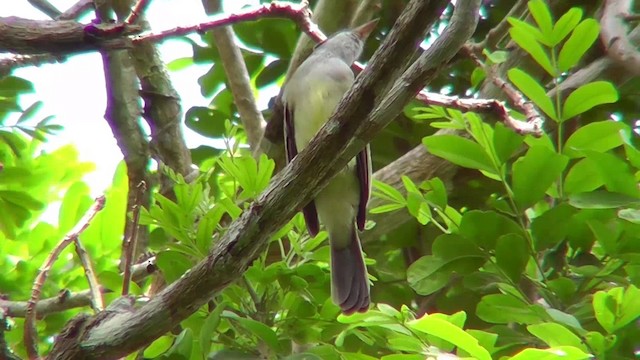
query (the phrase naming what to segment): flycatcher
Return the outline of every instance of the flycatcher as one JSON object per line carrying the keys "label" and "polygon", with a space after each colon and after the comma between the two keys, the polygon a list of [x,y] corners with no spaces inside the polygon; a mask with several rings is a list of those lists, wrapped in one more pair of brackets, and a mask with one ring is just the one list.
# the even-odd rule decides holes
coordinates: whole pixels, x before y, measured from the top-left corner
{"label": "flycatcher", "polygon": [[[314,237],[319,231],[319,218],[329,235],[331,250],[332,298],[345,314],[367,311],[370,303],[369,282],[357,230],[363,231],[366,219],[366,209],[371,190],[371,161],[369,144],[319,192],[315,199],[302,209],[308,231]],[[284,133],[287,159],[289,162],[305,147],[332,115],[344,95],[354,82],[354,75],[351,66],[361,54],[365,40],[377,24],[377,19],[355,29],[338,33],[317,46],[312,53],[300,66],[286,83],[283,94],[284,114]]]}

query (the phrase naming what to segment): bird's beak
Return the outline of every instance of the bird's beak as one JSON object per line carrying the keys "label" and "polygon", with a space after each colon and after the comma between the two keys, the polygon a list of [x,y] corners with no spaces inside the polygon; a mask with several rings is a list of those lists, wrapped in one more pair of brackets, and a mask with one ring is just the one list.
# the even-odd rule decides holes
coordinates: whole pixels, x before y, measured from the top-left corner
{"label": "bird's beak", "polygon": [[358,27],[353,30],[360,39],[364,41],[371,33],[375,28],[377,25],[379,21],[379,19],[374,19]]}

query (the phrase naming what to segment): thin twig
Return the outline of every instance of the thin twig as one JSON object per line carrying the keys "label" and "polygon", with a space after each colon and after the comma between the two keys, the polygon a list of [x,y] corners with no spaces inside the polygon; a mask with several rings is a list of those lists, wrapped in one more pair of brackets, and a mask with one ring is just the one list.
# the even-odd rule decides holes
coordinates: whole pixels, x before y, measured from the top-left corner
{"label": "thin twig", "polygon": [[[257,105],[250,82],[250,77],[248,73],[244,59],[240,50],[235,41],[235,35],[231,26],[225,26],[211,30],[219,52],[223,67],[225,71],[231,92],[247,137],[251,150],[255,152],[263,135],[265,121]],[[210,0],[206,2],[207,12],[219,12],[221,9],[221,0]]]}
{"label": "thin twig", "polygon": [[46,0],[27,0],[31,5],[45,14],[51,18],[54,19],[61,15],[61,12],[53,5],[48,1]]}
{"label": "thin twig", "polygon": [[80,0],[75,4],[73,5],[64,12],[59,16],[58,16],[57,20],[73,20],[78,18],[83,15],[91,9],[94,5],[93,0]]}
{"label": "thin twig", "polygon": [[[92,306],[92,291],[88,290],[76,293],[72,293],[67,289],[63,289],[56,296],[39,300],[36,305],[37,319],[41,319],[50,314],[64,311],[69,309],[88,306]],[[22,317],[26,317],[28,301],[13,301],[0,299],[0,308],[6,312],[7,316],[17,318]],[[99,292],[106,293],[111,291],[100,287]]]}
{"label": "thin twig", "polygon": [[496,86],[500,88],[513,104],[517,108],[523,112],[527,121],[526,124],[518,125],[517,120],[511,119],[507,113],[507,117],[502,117],[506,125],[518,132],[520,128],[528,133],[539,136],[541,135],[544,122],[543,118],[535,108],[532,102],[528,101],[524,96],[509,83],[504,80],[498,75],[493,66],[486,65],[476,54],[472,46],[467,45],[460,50],[470,58],[480,67],[485,71],[487,78],[493,82]]}
{"label": "thin twig", "polygon": [[504,102],[493,99],[476,99],[470,98],[466,99],[444,95],[437,93],[433,93],[422,91],[416,95],[416,100],[428,105],[440,106],[455,109],[466,112],[488,113],[492,113],[499,117],[505,125],[520,134],[531,134],[535,136],[542,136],[542,131],[541,127],[537,126],[535,122],[525,122],[517,120],[510,116],[509,111]]}
{"label": "thin twig", "polygon": [[104,309],[104,302],[100,288],[101,288],[99,283],[89,255],[77,236],[74,240],[75,248],[85,272],[86,277],[88,282],[91,295],[91,301],[93,310],[97,313]]}
{"label": "thin twig", "polygon": [[62,55],[44,54],[36,54],[32,55],[13,55],[0,59],[0,77],[8,75],[16,68],[30,66],[39,66],[45,64],[61,63],[66,61],[66,56]]}
{"label": "thin twig", "polygon": [[134,202],[131,229],[131,235],[124,242],[123,250],[125,254],[125,262],[123,279],[122,296],[127,296],[129,293],[130,285],[133,271],[132,270],[137,243],[140,212],[142,205],[142,201],[143,195],[146,191],[146,181],[141,181],[137,186],[135,200]]}
{"label": "thin twig", "polygon": [[278,17],[291,19],[299,25],[301,29],[315,41],[320,42],[327,38],[319,31],[318,27],[311,21],[310,12],[307,1],[303,1],[299,4],[295,4],[275,1],[271,3],[247,8],[236,13],[213,16],[214,20],[194,25],[175,28],[154,33],[145,34],[133,39],[133,43],[146,41],[157,42],[166,38],[184,35],[195,32],[202,33],[218,27],[246,21],[256,20],[261,18]]}
{"label": "thin twig", "polygon": [[124,23],[131,25],[131,24],[135,23],[140,16],[145,10],[148,5],[150,4],[151,0],[138,0],[133,7],[130,13],[126,19],[125,19]]}
{"label": "thin twig", "polygon": [[38,359],[37,336],[37,331],[35,326],[36,314],[36,305],[40,297],[43,285],[54,262],[65,248],[70,244],[86,229],[97,214],[105,206],[105,196],[99,196],[95,201],[93,205],[80,221],[55,247],[49,255],[39,270],[33,285],[31,296],[28,302],[25,318],[24,341],[28,357],[32,359]]}
{"label": "thin twig", "polygon": [[471,45],[475,53],[478,52],[486,48],[486,49],[493,50],[506,35],[510,27],[510,25],[508,21],[509,17],[520,17],[520,14],[527,9],[528,0],[518,0],[511,8],[507,14],[497,25],[487,32],[486,37],[481,41]]}
{"label": "thin twig", "polygon": [[[36,305],[36,318],[41,319],[50,314],[56,313],[79,307],[91,306],[95,297],[90,290],[73,293],[66,289],[59,292],[59,294],[53,297],[39,300]],[[155,255],[132,266],[132,281],[140,281],[157,271]],[[13,301],[4,299],[0,297],[0,309],[9,317],[19,318],[26,316],[28,301]],[[102,286],[98,289],[101,294],[112,293],[113,291]]]}

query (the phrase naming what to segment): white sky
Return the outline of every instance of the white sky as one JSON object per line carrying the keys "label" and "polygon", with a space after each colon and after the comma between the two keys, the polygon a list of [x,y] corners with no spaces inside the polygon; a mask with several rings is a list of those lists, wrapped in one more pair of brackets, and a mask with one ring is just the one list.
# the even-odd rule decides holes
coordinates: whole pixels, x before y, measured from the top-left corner
{"label": "white sky", "polygon": [[[78,149],[82,160],[96,163],[96,170],[85,178],[92,190],[94,196],[100,194],[111,182],[116,165],[123,157],[104,118],[106,100],[104,95],[105,91],[104,78],[101,58],[98,53],[89,53],[72,57],[65,63],[23,68],[14,71],[14,75],[33,81],[35,92],[21,99],[21,105],[25,108],[38,100],[44,101],[44,106],[35,119],[37,121],[49,115],[56,115],[52,123],[63,125],[65,129],[57,135],[50,136],[49,143],[45,144],[45,149],[54,149],[64,144],[73,143]],[[155,31],[206,21],[206,17],[200,0],[153,0],[148,8],[146,13],[152,27]],[[183,113],[194,105],[207,106],[210,100],[202,97],[197,78],[205,73],[210,65],[195,65],[184,70],[170,73],[174,85],[182,99]],[[16,16],[34,19],[49,19],[33,7],[25,0],[2,0],[3,4],[0,8],[0,16]],[[159,47],[165,64],[177,58],[192,57],[192,46],[180,40],[167,40]],[[203,144],[211,144],[211,140],[185,129],[187,143],[190,148]],[[237,9],[247,4],[256,4],[256,0],[235,0],[226,2],[225,10]],[[50,2],[63,12],[78,0],[51,0]],[[81,21],[87,23],[92,17]]]}

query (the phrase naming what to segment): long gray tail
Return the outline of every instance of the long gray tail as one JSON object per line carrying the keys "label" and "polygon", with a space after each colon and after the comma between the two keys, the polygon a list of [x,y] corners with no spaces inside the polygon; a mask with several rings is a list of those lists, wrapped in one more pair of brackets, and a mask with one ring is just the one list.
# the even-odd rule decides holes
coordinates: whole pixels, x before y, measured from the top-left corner
{"label": "long gray tail", "polygon": [[[355,226],[351,227],[350,242],[331,241],[331,264],[332,286],[332,296],[333,302],[339,306],[344,314],[348,315],[357,312],[363,312],[367,311],[370,304],[370,297],[368,276],[359,240]],[[344,236],[347,234],[330,234],[330,237],[339,236]],[[348,245],[345,247],[341,247],[337,245],[341,243]]]}

